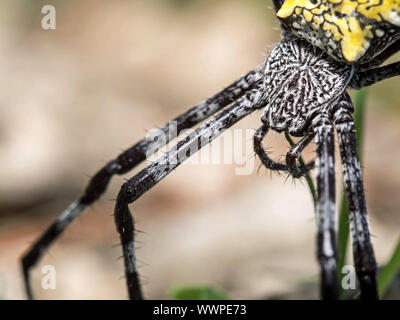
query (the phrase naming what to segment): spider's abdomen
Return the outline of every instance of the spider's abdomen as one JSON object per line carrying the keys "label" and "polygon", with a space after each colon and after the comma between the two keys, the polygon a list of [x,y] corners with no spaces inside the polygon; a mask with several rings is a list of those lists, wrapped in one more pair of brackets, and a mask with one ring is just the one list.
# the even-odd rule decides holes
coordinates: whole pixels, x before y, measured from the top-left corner
{"label": "spider's abdomen", "polygon": [[337,63],[319,49],[314,47],[304,40],[292,38],[281,41],[274,49],[266,61],[264,82],[267,105],[263,115],[262,121],[275,131],[287,131],[293,135],[302,135],[308,130],[313,118],[317,115],[329,114],[332,107],[342,95],[353,74],[353,66]]}
{"label": "spider's abdomen", "polygon": [[296,35],[307,40],[322,49],[338,61],[352,64],[368,62],[400,37],[400,0],[286,0],[277,14],[292,32]]}

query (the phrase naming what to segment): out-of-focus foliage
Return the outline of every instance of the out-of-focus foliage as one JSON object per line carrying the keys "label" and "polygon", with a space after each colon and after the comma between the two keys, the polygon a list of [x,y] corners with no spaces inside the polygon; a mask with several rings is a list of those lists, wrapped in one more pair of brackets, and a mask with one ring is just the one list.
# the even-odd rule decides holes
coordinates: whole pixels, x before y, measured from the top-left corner
{"label": "out-of-focus foliage", "polygon": [[396,279],[396,276],[398,276],[400,271],[400,239],[391,257],[385,267],[381,271],[378,278],[378,288],[380,297],[384,297],[391,285]]}
{"label": "out-of-focus foliage", "polygon": [[227,294],[221,290],[211,286],[187,286],[184,285],[180,286],[176,286],[171,289],[169,293],[170,297],[177,300],[225,300],[229,299]]}

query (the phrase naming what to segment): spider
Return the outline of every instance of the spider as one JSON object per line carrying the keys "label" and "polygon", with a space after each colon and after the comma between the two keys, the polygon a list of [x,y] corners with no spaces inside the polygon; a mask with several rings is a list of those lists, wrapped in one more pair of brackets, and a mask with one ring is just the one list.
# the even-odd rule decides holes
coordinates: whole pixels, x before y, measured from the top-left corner
{"label": "spider", "polygon": [[[296,178],[300,178],[315,166],[317,170],[317,256],[320,266],[320,290],[322,299],[338,299],[339,291],[337,272],[335,180],[335,128],[340,150],[345,189],[348,201],[355,267],[360,286],[360,299],[378,299],[376,279],[377,267],[370,235],[361,169],[357,153],[353,115],[354,108],[347,89],[360,89],[400,74],[400,62],[384,66],[379,66],[391,56],[400,50],[400,0],[272,0],[279,19],[283,39],[274,48],[265,63],[242,77],[223,90],[174,119],[179,132],[195,125],[220,112],[154,162],[123,184],[117,197],[114,214],[116,226],[122,246],[129,299],[143,299],[136,262],[135,243],[135,222],[128,206],[159,182],[186,159],[243,118],[256,111],[263,109],[262,124],[254,135],[254,150],[265,167],[274,171],[286,172]],[[160,130],[168,139],[145,138],[108,163],[93,176],[80,199],[72,203],[29,249],[22,259],[23,274],[28,298],[33,299],[30,283],[29,272],[49,247],[82,211],[98,199],[105,191],[113,175],[128,172],[171,140],[169,133],[171,121]],[[269,157],[262,145],[263,139],[270,130],[302,138],[287,153],[285,163],[276,162]],[[297,160],[306,146],[315,139],[316,147],[316,161],[303,165],[298,165]]]}

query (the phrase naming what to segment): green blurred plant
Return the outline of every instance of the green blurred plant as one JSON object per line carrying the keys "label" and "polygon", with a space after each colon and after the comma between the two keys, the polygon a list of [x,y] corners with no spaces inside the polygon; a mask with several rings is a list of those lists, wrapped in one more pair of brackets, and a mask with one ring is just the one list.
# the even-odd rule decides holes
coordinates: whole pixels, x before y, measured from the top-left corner
{"label": "green blurred plant", "polygon": [[379,296],[383,298],[385,294],[388,290],[398,274],[399,274],[400,266],[400,238],[395,249],[389,261],[386,265],[380,272],[378,278],[378,286]]}
{"label": "green blurred plant", "polygon": [[228,300],[229,298],[227,294],[220,289],[211,286],[191,285],[193,286],[185,285],[179,285],[170,289],[168,294],[172,299],[179,300]]}

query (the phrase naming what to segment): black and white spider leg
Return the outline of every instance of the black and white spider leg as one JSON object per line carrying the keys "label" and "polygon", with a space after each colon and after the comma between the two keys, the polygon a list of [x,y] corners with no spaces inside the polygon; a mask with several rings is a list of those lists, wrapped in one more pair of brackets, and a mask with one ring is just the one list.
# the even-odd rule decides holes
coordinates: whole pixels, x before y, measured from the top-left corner
{"label": "black and white spider leg", "polygon": [[339,109],[335,114],[335,122],[340,150],[341,155],[345,189],[347,196],[349,212],[350,228],[352,236],[354,261],[357,275],[360,283],[361,299],[378,299],[376,276],[377,274],[377,267],[373,247],[371,241],[363,183],[361,166],[358,158],[355,131],[354,123],[351,115],[352,105],[350,100],[340,102]]}
{"label": "black and white spider leg", "polygon": [[300,156],[302,152],[313,139],[314,139],[315,135],[314,133],[305,136],[296,144],[291,148],[289,150],[286,155],[286,164],[288,168],[289,173],[295,178],[299,178],[305,174],[314,167],[314,161],[312,161],[305,166],[307,167],[299,167],[296,165],[296,161]]}
{"label": "black and white spider leg", "polygon": [[356,72],[353,77],[349,85],[352,88],[356,89],[360,89],[390,78],[395,77],[400,75],[400,62],[396,62],[391,64],[362,72]]}
{"label": "black and white spider leg", "polygon": [[170,136],[170,132],[174,132],[175,126],[178,135],[183,130],[192,127],[201,122],[238,99],[262,81],[262,67],[258,67],[257,69],[248,73],[237,80],[225,89],[179,116],[160,129],[160,137],[151,137],[142,140],[124,152],[115,159],[111,161],[98,171],[89,182],[84,193],[80,199],[74,202],[65,210],[61,214],[37,240],[32,245],[22,259],[22,266],[26,292],[29,299],[33,298],[29,274],[30,270],[39,260],[51,245],[60,235],[82,212],[86,208],[100,198],[105,191],[113,175],[118,174],[124,174],[132,169],[169,142],[175,136]]}
{"label": "black and white spider leg", "polygon": [[308,135],[302,139],[289,150],[286,156],[286,164],[276,162],[269,157],[263,146],[262,142],[269,130],[268,126],[264,124],[257,129],[253,137],[253,144],[255,153],[256,153],[265,167],[273,171],[281,171],[288,172],[295,178],[299,178],[301,177],[314,167],[314,162],[310,162],[305,166],[296,166],[296,160],[301,154],[305,147],[311,142],[315,134]]}
{"label": "black and white spider leg", "polygon": [[335,190],[335,168],[334,135],[333,126],[328,119],[321,119],[315,127],[316,153],[317,181],[317,255],[321,269],[321,295],[323,299],[338,299],[339,290],[338,288],[337,265],[336,261],[337,257],[336,242],[336,217]]}
{"label": "black and white spider leg", "polygon": [[188,158],[203,147],[212,141],[227,129],[251,113],[262,107],[262,94],[258,91],[250,92],[232,106],[218,114],[215,118],[208,121],[193,133],[180,142],[163,156],[131,178],[123,185],[118,195],[115,210],[115,223],[120,236],[124,257],[126,278],[128,287],[129,299],[140,299],[142,297],[136,264],[136,259],[134,247],[134,221],[130,211],[128,205],[136,200],[155,185]]}
{"label": "black and white spider leg", "polygon": [[399,52],[400,48],[400,40],[398,40],[392,44],[383,51],[376,56],[375,56],[373,60],[359,66],[358,69],[360,71],[368,70],[375,67],[379,67],[382,64],[388,59],[395,54]]}
{"label": "black and white spider leg", "polygon": [[253,144],[255,153],[256,153],[265,167],[273,171],[288,171],[287,165],[276,162],[269,157],[263,146],[262,142],[267,133],[268,133],[269,129],[264,123],[259,129],[257,129],[253,137]]}

